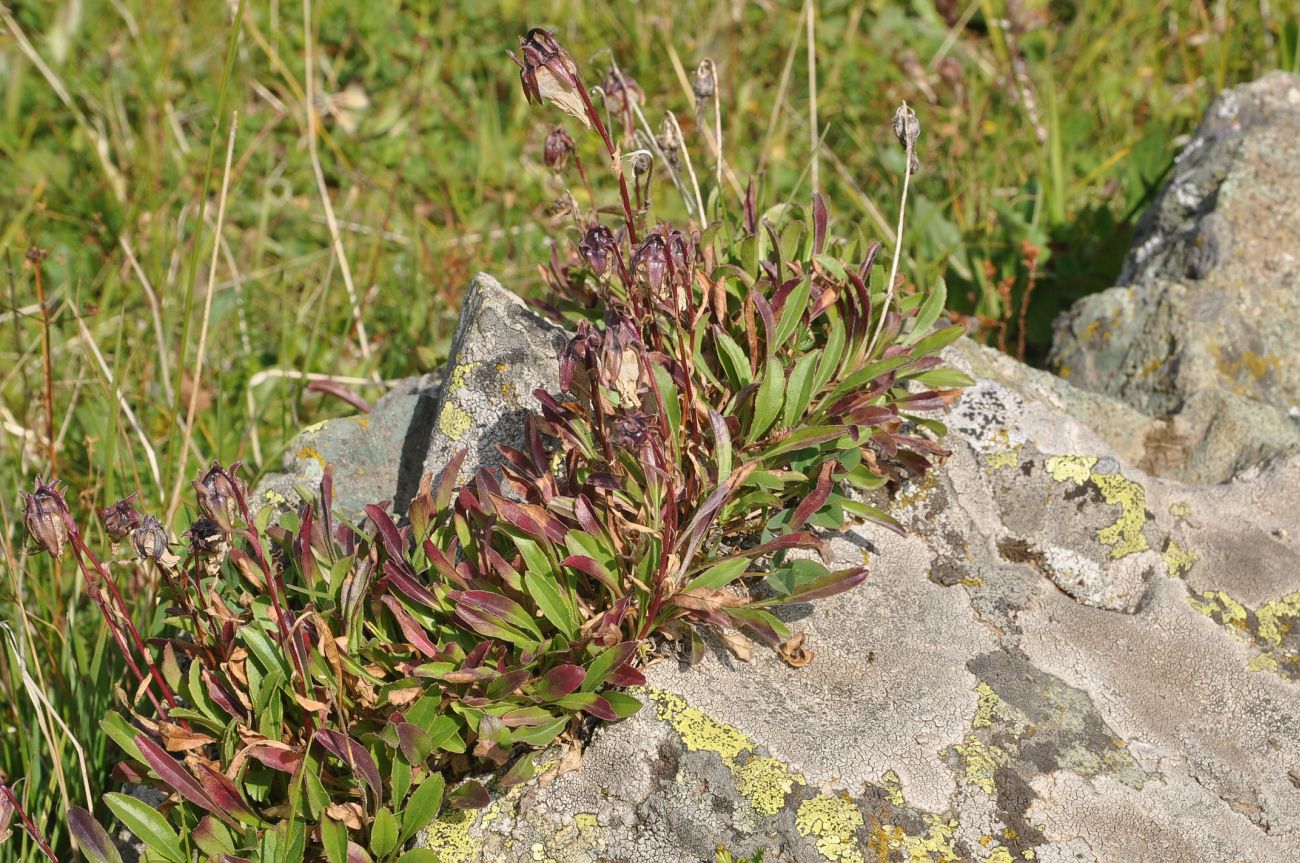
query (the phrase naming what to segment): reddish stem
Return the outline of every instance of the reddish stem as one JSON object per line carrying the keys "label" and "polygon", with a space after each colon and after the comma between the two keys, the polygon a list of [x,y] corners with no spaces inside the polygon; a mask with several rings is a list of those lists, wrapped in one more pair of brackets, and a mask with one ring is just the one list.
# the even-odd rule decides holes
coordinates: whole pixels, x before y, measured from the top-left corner
{"label": "reddish stem", "polygon": [[21,819],[26,830],[49,860],[53,863],[59,863],[58,859],[54,854],[47,842],[33,823],[14,793],[8,785],[0,783],[0,790],[8,800]]}

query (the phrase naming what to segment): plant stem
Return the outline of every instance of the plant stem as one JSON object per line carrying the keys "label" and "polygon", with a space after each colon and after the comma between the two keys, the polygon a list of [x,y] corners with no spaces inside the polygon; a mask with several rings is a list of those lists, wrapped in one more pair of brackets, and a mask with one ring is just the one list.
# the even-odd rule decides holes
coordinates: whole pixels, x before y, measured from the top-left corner
{"label": "plant stem", "polygon": [[895,246],[890,273],[886,287],[886,293],[874,333],[866,353],[867,358],[871,357],[881,334],[894,294],[896,278],[903,240],[903,232],[912,161],[913,147],[909,145],[906,149],[904,169],[904,181],[900,201],[899,214],[895,237]]}
{"label": "plant stem", "polygon": [[57,476],[57,455],[52,390],[52,364],[50,344],[50,323],[43,278],[42,262],[46,252],[34,246],[27,252],[27,260],[32,263],[37,297],[41,312],[41,346],[44,376],[44,400],[46,427],[47,458],[50,476]]}

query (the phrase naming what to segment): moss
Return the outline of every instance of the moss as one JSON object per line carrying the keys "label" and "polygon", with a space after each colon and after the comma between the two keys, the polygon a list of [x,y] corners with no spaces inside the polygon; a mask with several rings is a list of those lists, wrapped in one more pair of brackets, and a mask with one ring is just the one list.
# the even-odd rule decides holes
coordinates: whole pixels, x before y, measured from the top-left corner
{"label": "moss", "polygon": [[799,833],[813,841],[819,856],[832,863],[865,863],[865,859],[857,840],[857,833],[864,823],[862,814],[854,802],[846,795],[821,794],[803,801],[796,814],[795,823]]}

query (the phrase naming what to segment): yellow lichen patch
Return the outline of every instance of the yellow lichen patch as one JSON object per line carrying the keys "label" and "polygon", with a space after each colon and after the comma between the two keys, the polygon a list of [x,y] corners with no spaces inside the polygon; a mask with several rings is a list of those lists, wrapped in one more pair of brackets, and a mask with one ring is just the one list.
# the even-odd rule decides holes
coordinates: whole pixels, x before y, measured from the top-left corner
{"label": "yellow lichen patch", "polygon": [[1045,469],[1058,482],[1070,481],[1080,485],[1091,480],[1101,492],[1106,504],[1120,506],[1120,516],[1113,524],[1098,530],[1098,541],[1110,547],[1110,557],[1115,560],[1151,548],[1142,530],[1146,523],[1146,495],[1143,486],[1117,473],[1100,474],[1093,471],[1099,459],[1089,456],[1055,456],[1045,460]]}
{"label": "yellow lichen patch", "polygon": [[1248,671],[1271,671],[1275,673],[1279,672],[1279,665],[1276,659],[1266,654],[1260,654],[1253,657],[1248,661],[1247,668]]}
{"label": "yellow lichen patch", "polygon": [[1228,632],[1238,639],[1244,640],[1243,632],[1248,631],[1248,613],[1244,606],[1222,591],[1209,591],[1199,596],[1188,596],[1188,602],[1195,609],[1228,627]]}
{"label": "yellow lichen patch", "polygon": [[1185,502],[1179,502],[1170,505],[1169,510],[1170,514],[1176,518],[1183,519],[1188,519],[1191,515],[1191,508],[1189,504]]}
{"label": "yellow lichen patch", "polygon": [[1016,446],[1010,449],[991,453],[985,457],[985,463],[990,471],[1000,470],[1014,468],[1019,465],[1019,458],[1020,446]]}
{"label": "yellow lichen patch", "polygon": [[668,723],[678,734],[689,751],[705,751],[717,753],[726,761],[734,761],[742,752],[753,749],[752,741],[742,732],[734,727],[717,722],[699,710],[688,705],[684,698],[676,694],[654,689],[649,689],[644,692],[655,702],[657,718]]}
{"label": "yellow lichen patch", "polygon": [[368,428],[369,424],[369,417],[366,415],[359,415],[348,418],[357,425],[363,428]]}
{"label": "yellow lichen patch", "polygon": [[1014,863],[1014,858],[1009,850],[1005,846],[997,845],[986,859],[986,863]]}
{"label": "yellow lichen patch", "polygon": [[901,840],[901,846],[905,854],[904,859],[908,863],[957,863],[959,856],[953,842],[957,820],[945,820],[933,815],[925,815],[925,821],[928,827],[927,833],[923,836],[904,835]]}
{"label": "yellow lichen patch", "polygon": [[1171,537],[1167,540],[1167,546],[1162,555],[1167,567],[1167,576],[1175,578],[1181,578],[1188,574],[1199,559],[1198,555],[1185,549]]}
{"label": "yellow lichen patch", "polygon": [[274,491],[267,491],[264,496],[267,505],[272,506],[278,506],[287,503],[288,499],[283,495]]}
{"label": "yellow lichen patch", "polygon": [[973,735],[968,735],[963,742],[954,747],[961,760],[962,772],[961,778],[965,783],[979,787],[991,796],[996,792],[994,778],[1002,752],[996,747],[989,745]]}
{"label": "yellow lichen patch", "polygon": [[451,402],[443,403],[439,416],[439,427],[443,434],[452,440],[460,441],[473,424],[473,417],[466,411]]}
{"label": "yellow lichen patch", "polygon": [[427,828],[423,847],[433,851],[440,863],[467,863],[478,858],[482,843],[479,839],[471,835],[472,828],[481,823],[487,823],[496,819],[498,804],[494,804],[481,812],[469,810],[453,810],[432,822]]}
{"label": "yellow lichen patch", "polygon": [[1300,590],[1275,601],[1267,603],[1256,611],[1259,638],[1273,646],[1280,646],[1283,638],[1291,629],[1296,618],[1300,616]]}
{"label": "yellow lichen patch", "polygon": [[862,813],[847,795],[821,794],[803,801],[796,814],[796,827],[800,835],[811,839],[821,857],[832,863],[865,863],[865,859],[857,839],[857,833],[864,823]]}
{"label": "yellow lichen patch", "polygon": [[1279,362],[1276,357],[1262,356],[1250,350],[1246,350],[1236,357],[1225,357],[1221,351],[1215,345],[1216,364],[1220,373],[1231,379],[1239,379],[1244,376],[1248,376],[1258,382],[1263,382],[1270,372],[1278,368]]}
{"label": "yellow lichen patch", "polygon": [[977,729],[991,727],[995,713],[1002,701],[987,683],[981,682],[977,686],[978,704],[975,717],[972,722],[972,728]]}
{"label": "yellow lichen patch", "polygon": [[748,759],[742,764],[731,766],[738,791],[760,815],[769,816],[777,814],[785,806],[785,801],[796,784],[802,785],[806,783],[803,777],[791,771],[787,765],[775,758],[754,756]]}
{"label": "yellow lichen patch", "polygon": [[895,806],[902,807],[905,803],[904,796],[902,792],[902,786],[901,779],[895,771],[891,769],[882,775],[881,780],[881,788],[889,802]]}
{"label": "yellow lichen patch", "polygon": [[327,463],[324,457],[313,447],[309,445],[299,449],[296,454],[299,459],[314,459],[320,466],[322,470],[326,469]]}
{"label": "yellow lichen patch", "polygon": [[1110,557],[1118,560],[1128,555],[1148,550],[1150,546],[1142,530],[1146,523],[1145,505],[1146,501],[1145,489],[1139,484],[1117,473],[1113,474],[1093,474],[1091,478],[1101,491],[1107,504],[1121,506],[1120,518],[1113,524],[1098,531],[1098,540],[1111,548]]}
{"label": "yellow lichen patch", "polygon": [[1079,484],[1086,482],[1090,477],[1091,471],[1098,461],[1097,457],[1074,456],[1055,456],[1047,459],[1043,465],[1051,477],[1058,482],[1072,481]]}

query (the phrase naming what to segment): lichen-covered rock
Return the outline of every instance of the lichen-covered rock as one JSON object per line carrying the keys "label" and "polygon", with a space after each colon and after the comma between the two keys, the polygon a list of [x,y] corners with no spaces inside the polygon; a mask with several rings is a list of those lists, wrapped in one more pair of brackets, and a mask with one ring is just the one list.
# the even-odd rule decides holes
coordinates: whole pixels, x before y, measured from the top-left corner
{"label": "lichen-covered rock", "polygon": [[1300,76],[1276,71],[1257,81],[1222,93],[1178,158],[1170,181],[1142,220],[1119,286],[1080,301],[1057,321],[1052,361],[1060,374],[1079,387],[1114,395],[1144,414],[1166,420],[1149,431],[1141,464],[1148,471],[1193,482],[1219,482],[1266,457],[1300,448],[1300,228]]}
{"label": "lichen-covered rock", "polygon": [[856,527],[832,539],[829,554],[839,566],[869,564],[870,581],[848,594],[786,612],[792,625],[806,632],[816,659],[796,670],[766,651],[741,664],[719,649],[691,670],[667,659],[651,667],[641,714],[597,731],[578,771],[513,790],[482,814],[456,814],[425,839],[443,861],[709,861],[720,844],[739,857],[763,849],[769,862],[864,863],[877,860],[1084,863],[1175,860],[1272,863],[1300,859],[1300,734],[1300,608],[1300,459],[1280,462],[1223,486],[1193,487],[1150,476],[1130,465],[1087,422],[1142,423],[1133,413],[966,342],[948,355],[981,379],[949,416],[953,456],[942,471],[895,494],[890,508],[910,529],[906,539],[872,527]]}
{"label": "lichen-covered rock", "polygon": [[389,501],[395,513],[403,513],[426,474],[436,480],[452,456],[463,447],[469,452],[461,468],[462,480],[480,467],[500,464],[496,443],[523,445],[523,418],[538,407],[532,392],[538,388],[553,390],[558,386],[557,353],[565,338],[564,329],[533,314],[520,299],[487,274],[478,274],[471,283],[444,373],[405,380],[378,401],[369,414],[327,421],[302,432],[286,451],[284,472],[266,477],[254,492],[254,505],[291,506],[300,500],[298,488],[314,494],[327,464],[333,466],[336,509],[346,519],[359,520],[366,504]]}

